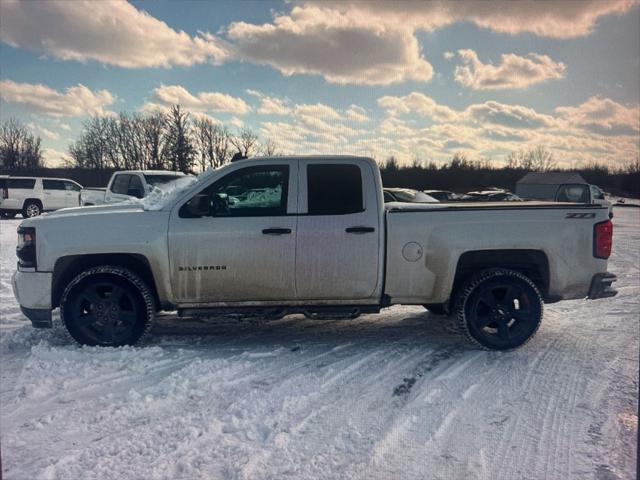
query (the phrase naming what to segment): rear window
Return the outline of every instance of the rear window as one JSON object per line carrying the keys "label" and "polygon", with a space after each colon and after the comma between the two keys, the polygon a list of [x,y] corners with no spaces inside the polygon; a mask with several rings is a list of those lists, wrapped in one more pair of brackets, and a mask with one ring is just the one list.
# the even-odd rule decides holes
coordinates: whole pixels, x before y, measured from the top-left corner
{"label": "rear window", "polygon": [[9,178],[7,181],[8,188],[13,189],[33,189],[35,186],[35,179],[23,179]]}
{"label": "rear window", "polygon": [[144,175],[145,181],[146,179],[147,184],[154,186],[161,185],[177,180],[183,176],[169,175]]}
{"label": "rear window", "polygon": [[359,212],[363,211],[363,200],[362,181],[360,168],[355,165],[312,164],[307,166],[308,213],[312,215],[339,215]]}

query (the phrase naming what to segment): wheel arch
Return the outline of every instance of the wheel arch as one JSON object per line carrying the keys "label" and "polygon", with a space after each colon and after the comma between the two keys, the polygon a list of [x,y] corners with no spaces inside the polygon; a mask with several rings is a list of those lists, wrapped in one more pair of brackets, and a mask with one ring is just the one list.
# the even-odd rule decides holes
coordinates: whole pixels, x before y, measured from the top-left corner
{"label": "wheel arch", "polygon": [[42,199],[31,197],[25,199],[22,206],[22,210],[24,210],[28,204],[33,203],[35,203],[39,205],[41,211],[44,211]]}
{"label": "wheel arch", "polygon": [[56,261],[53,272],[52,285],[52,308],[58,307],[63,293],[67,284],[81,272],[90,268],[102,265],[110,265],[122,267],[127,269],[138,275],[149,287],[152,291],[156,308],[160,307],[160,300],[150,264],[148,260],[144,255],[127,253],[111,253],[109,254],[96,254],[74,255],[62,257]]}
{"label": "wheel arch", "polygon": [[548,257],[544,251],[531,249],[498,249],[494,250],[480,250],[464,252],[459,258],[456,267],[451,297],[454,298],[456,291],[473,275],[483,270],[495,268],[502,268],[516,271],[528,277],[536,286],[546,301],[551,300],[548,295],[550,278]]}

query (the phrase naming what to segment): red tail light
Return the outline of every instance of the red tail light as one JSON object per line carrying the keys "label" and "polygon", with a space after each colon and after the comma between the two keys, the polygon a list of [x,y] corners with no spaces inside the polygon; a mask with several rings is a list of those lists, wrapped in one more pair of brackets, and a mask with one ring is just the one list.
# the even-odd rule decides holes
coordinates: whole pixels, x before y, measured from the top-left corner
{"label": "red tail light", "polygon": [[593,255],[597,258],[608,259],[611,253],[612,247],[613,224],[610,219],[606,221],[594,224],[594,246]]}

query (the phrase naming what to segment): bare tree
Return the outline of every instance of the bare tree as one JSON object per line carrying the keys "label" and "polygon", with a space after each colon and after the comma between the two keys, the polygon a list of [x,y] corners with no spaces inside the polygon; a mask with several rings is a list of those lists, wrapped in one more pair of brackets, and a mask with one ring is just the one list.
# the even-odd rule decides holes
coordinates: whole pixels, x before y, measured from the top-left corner
{"label": "bare tree", "polygon": [[163,139],[165,132],[165,119],[163,113],[155,112],[141,119],[140,123],[141,149],[143,160],[144,168],[149,169],[163,169],[161,152]]}
{"label": "bare tree", "polygon": [[522,150],[514,151],[510,152],[506,159],[508,168],[544,172],[555,169],[557,165],[552,153],[544,146],[538,146],[528,151]]}
{"label": "bare tree", "polygon": [[179,105],[174,105],[166,117],[166,139],[163,150],[163,154],[166,164],[173,170],[187,172],[193,167],[195,151],[192,141],[192,134],[189,122],[189,113],[184,112]]}
{"label": "bare tree", "polygon": [[122,167],[120,159],[112,137],[114,126],[111,117],[105,117],[95,116],[84,122],[79,138],[68,147],[69,153],[75,165],[82,168],[104,169],[109,167],[118,168]]}
{"label": "bare tree", "polygon": [[258,142],[258,137],[253,131],[248,128],[244,128],[236,135],[231,137],[230,140],[232,144],[238,151],[242,156],[249,157],[255,155],[257,152],[259,147]]}
{"label": "bare tree", "polygon": [[267,138],[262,144],[260,150],[261,154],[268,157],[273,156],[281,156],[282,154],[278,144],[271,138]]}
{"label": "bare tree", "polygon": [[15,170],[25,168],[36,168],[42,166],[42,162],[41,139],[33,134],[23,123],[14,118],[10,118],[0,125],[0,165],[8,170]]}

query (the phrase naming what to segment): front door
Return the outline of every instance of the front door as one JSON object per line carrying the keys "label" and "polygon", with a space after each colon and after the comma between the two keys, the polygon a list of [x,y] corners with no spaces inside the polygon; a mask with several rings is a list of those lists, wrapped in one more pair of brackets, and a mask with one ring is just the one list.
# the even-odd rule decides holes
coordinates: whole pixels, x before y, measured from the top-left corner
{"label": "front door", "polygon": [[[297,165],[284,162],[266,165],[238,166],[224,176],[202,190],[186,203],[176,206],[171,214],[169,232],[169,250],[172,287],[178,302],[182,304],[252,302],[277,302],[295,299],[295,244],[297,218],[294,214],[297,202]],[[194,201],[206,206],[195,213],[190,207]]]}
{"label": "front door", "polygon": [[67,207],[67,201],[66,188],[64,183],[62,180],[50,179],[42,179],[43,189],[43,210],[55,210]]}
{"label": "front door", "polygon": [[[379,280],[380,248],[382,237],[380,215],[381,206],[374,189],[374,175],[368,162],[357,162],[348,164],[324,163],[320,160],[305,160],[300,162],[300,184],[306,187],[301,189],[300,212],[296,250],[296,288],[299,300],[350,300],[359,301],[364,300],[379,301],[375,298],[380,292]],[[364,185],[371,186],[365,190]]]}

